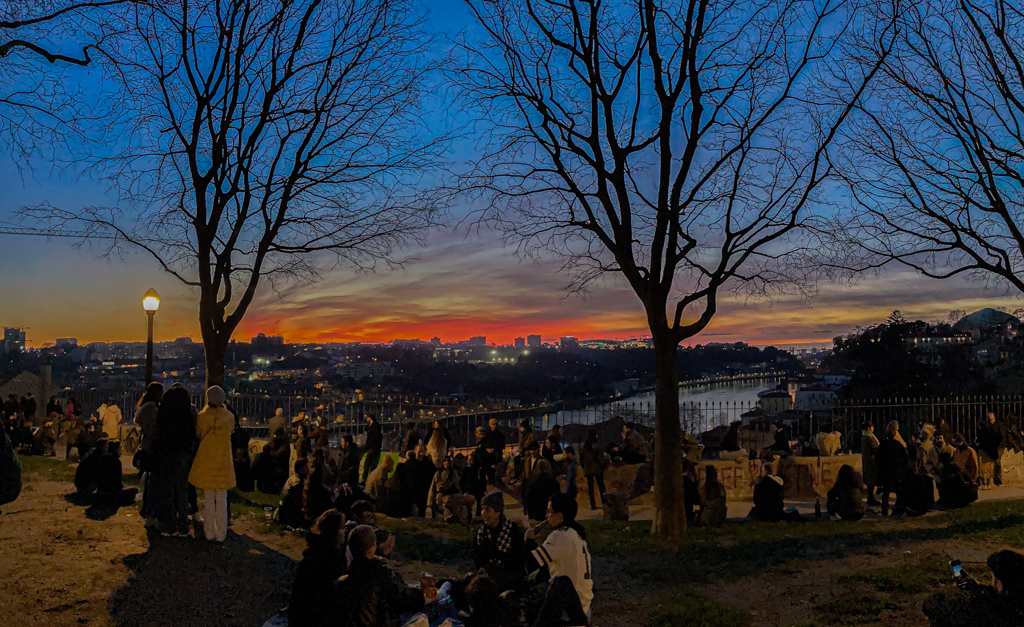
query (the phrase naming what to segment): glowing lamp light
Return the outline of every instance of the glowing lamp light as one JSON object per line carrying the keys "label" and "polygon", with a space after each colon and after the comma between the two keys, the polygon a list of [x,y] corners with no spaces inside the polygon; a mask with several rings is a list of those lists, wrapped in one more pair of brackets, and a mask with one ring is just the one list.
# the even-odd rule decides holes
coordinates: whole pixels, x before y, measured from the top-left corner
{"label": "glowing lamp light", "polygon": [[143,301],[143,306],[145,311],[154,313],[159,309],[160,298],[157,292],[152,287],[144,294]]}

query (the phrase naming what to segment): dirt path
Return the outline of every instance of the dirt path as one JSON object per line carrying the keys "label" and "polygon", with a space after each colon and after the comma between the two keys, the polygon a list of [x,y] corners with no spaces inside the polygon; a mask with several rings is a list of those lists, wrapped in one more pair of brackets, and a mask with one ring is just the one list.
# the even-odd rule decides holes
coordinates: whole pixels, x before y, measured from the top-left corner
{"label": "dirt path", "polygon": [[85,624],[101,626],[206,625],[258,625],[286,603],[293,560],[248,535],[247,522],[240,520],[237,531],[224,546],[183,538],[147,538],[135,507],[122,508],[108,517],[65,500],[71,486],[60,481],[30,481],[18,501],[5,507],[0,527],[0,625],[66,625]]}

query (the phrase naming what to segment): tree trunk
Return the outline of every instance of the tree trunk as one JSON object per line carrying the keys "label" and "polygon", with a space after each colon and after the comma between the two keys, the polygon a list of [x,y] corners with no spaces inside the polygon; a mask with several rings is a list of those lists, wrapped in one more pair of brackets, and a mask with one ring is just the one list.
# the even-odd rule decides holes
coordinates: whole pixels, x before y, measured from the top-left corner
{"label": "tree trunk", "polygon": [[206,368],[206,384],[207,388],[215,385],[223,387],[225,379],[225,363],[226,345],[222,342],[215,340],[211,342],[204,341]]}
{"label": "tree trunk", "polygon": [[681,537],[687,526],[684,504],[681,440],[682,436],[679,415],[679,398],[677,364],[678,344],[667,331],[656,332],[652,328],[652,339],[654,343],[656,363],[655,382],[655,416],[656,420],[654,450],[654,499],[655,509],[652,533],[671,539]]}

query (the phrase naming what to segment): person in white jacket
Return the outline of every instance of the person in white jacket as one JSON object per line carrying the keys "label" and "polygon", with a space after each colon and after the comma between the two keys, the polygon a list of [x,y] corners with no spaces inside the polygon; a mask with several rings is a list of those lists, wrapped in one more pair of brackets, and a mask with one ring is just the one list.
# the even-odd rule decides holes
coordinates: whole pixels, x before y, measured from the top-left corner
{"label": "person in white jacket", "polygon": [[98,411],[102,426],[103,432],[112,440],[120,440],[120,435],[119,428],[122,418],[122,414],[120,409],[112,399],[104,400]]}

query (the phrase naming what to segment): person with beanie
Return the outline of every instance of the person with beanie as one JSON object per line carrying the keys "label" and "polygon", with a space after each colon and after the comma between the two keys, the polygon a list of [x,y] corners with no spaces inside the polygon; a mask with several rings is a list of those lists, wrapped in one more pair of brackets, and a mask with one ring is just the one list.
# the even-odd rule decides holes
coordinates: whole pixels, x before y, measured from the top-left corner
{"label": "person with beanie", "polygon": [[226,539],[228,520],[227,490],[235,486],[235,478],[231,447],[231,435],[234,429],[234,416],[225,408],[226,394],[220,386],[212,386],[206,391],[207,404],[197,417],[197,434],[200,440],[199,448],[193,463],[189,477],[189,483],[204,491],[204,531],[207,540],[222,542]]}
{"label": "person with beanie", "polygon": [[504,515],[504,495],[498,491],[492,491],[481,498],[481,514],[483,523],[476,533],[473,544],[473,559],[475,568],[485,570],[495,584],[500,588],[499,592],[507,590],[518,590],[522,585],[525,575],[525,545],[522,529]]}

